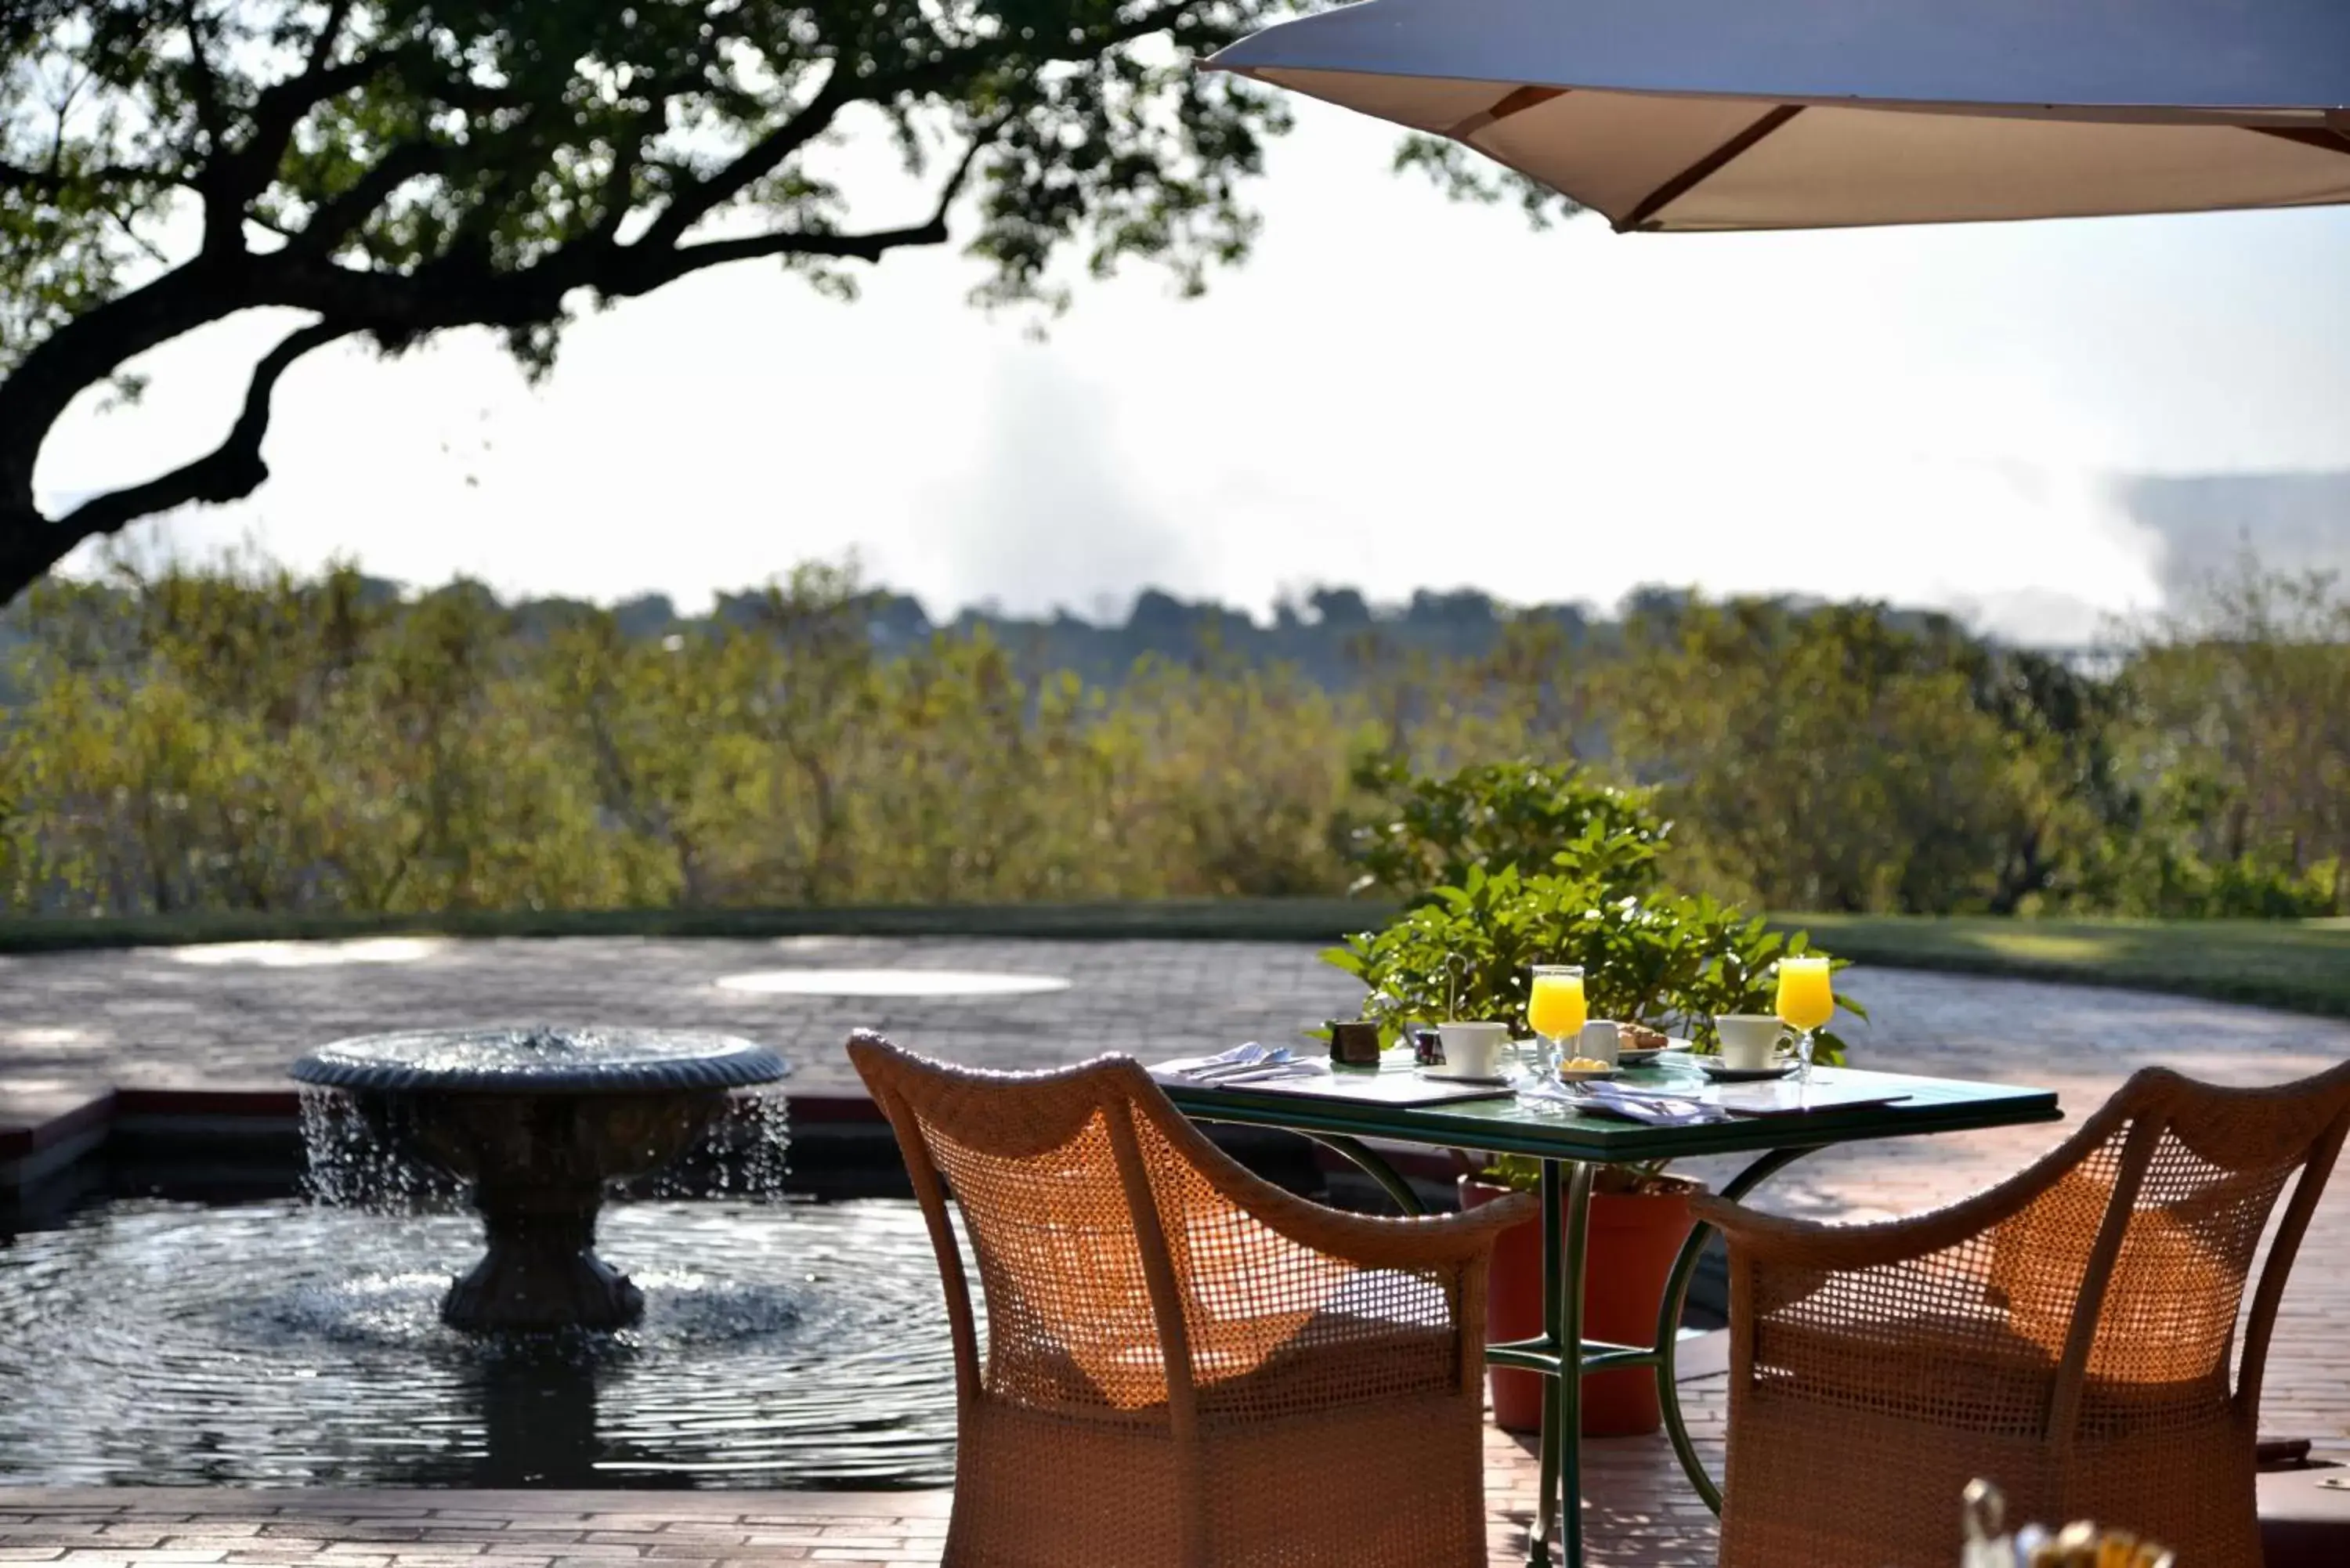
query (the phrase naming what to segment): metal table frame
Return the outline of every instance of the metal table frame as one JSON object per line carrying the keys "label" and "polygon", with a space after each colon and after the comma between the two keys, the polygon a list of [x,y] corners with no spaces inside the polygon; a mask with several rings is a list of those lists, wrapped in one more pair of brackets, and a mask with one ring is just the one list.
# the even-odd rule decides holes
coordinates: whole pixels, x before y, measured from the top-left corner
{"label": "metal table frame", "polygon": [[[1372,1177],[1408,1215],[1425,1211],[1416,1191],[1365,1138],[1530,1155],[1538,1158],[1544,1252],[1543,1334],[1487,1347],[1488,1363],[1538,1371],[1550,1378],[1541,1434],[1538,1503],[1526,1552],[1530,1568],[1583,1568],[1579,1452],[1582,1376],[1642,1366],[1655,1371],[1664,1424],[1682,1469],[1707,1506],[1719,1513],[1722,1497],[1689,1434],[1676,1384],[1676,1354],[1686,1293],[1712,1227],[1693,1227],[1670,1272],[1650,1345],[1627,1345],[1586,1339],[1582,1324],[1590,1193],[1599,1166],[1745,1151],[1760,1156],[1721,1189],[1721,1197],[1736,1201],[1804,1153],[1833,1143],[2061,1120],[2052,1091],[1822,1069],[1820,1082],[1901,1090],[1914,1099],[1894,1105],[1679,1128],[1652,1128],[1520,1107],[1511,1099],[1430,1107],[1400,1107],[1231,1088],[1166,1085],[1170,1098],[1192,1119],[1292,1130],[1330,1148]],[[1555,1527],[1559,1539],[1555,1560],[1549,1541]]]}

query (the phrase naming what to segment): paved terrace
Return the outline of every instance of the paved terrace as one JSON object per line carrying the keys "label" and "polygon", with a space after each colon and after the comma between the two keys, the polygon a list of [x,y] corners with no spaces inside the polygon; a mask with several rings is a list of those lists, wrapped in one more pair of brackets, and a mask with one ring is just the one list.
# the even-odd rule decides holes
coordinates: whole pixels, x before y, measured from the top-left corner
{"label": "paved terrace", "polygon": [[[1148,1058],[1289,1034],[1355,1004],[1356,990],[1304,947],[1262,943],[801,938],[784,940],[391,940],[321,949],[95,953],[0,959],[9,1005],[0,1033],[0,1128],[51,1117],[113,1087],[213,1090],[278,1087],[286,1062],[317,1042],[393,1027],[567,1023],[725,1029],[780,1045],[795,1061],[795,1096],[854,1093],[838,1044],[850,1026],[878,1026],[915,1048],[979,1064],[1033,1067],[1122,1049]],[[563,1563],[935,1563],[947,1500],[940,1494],[81,1491],[0,1490],[0,1562],[301,1563],[328,1568],[551,1568]],[[1850,988],[1873,1016],[1850,1031],[1857,1064],[2047,1085],[2074,1115],[2095,1105],[2137,1065],[2158,1063],[2228,1083],[2268,1084],[2315,1072],[2350,1054],[2350,1024],[2132,992],[1893,971],[1855,972]],[[2350,1319],[2350,1179],[2320,1209],[2284,1305],[2268,1381],[2264,1428],[2350,1460],[2350,1345],[2326,1328]],[[2015,1168],[2062,1133],[2043,1127],[1847,1147],[1812,1158],[1762,1190],[1766,1207],[1853,1220],[1908,1212],[1945,1201]],[[1668,1568],[1713,1563],[1713,1529],[1659,1438],[1590,1444],[1587,1494],[1593,1563]],[[812,969],[1007,972],[1069,981],[1065,990],[979,998],[818,998],[721,987],[728,975]],[[1517,1559],[1534,1486],[1524,1444],[1488,1434],[1496,1564]],[[1700,1375],[1684,1386],[1701,1441],[1719,1462],[1721,1379]]]}

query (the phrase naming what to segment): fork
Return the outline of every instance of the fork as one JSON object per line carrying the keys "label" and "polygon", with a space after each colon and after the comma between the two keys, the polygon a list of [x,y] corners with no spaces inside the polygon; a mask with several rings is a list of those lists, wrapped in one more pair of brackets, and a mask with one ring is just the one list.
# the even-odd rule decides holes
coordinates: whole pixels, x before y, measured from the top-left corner
{"label": "fork", "polygon": [[1193,1070],[1185,1075],[1198,1081],[1214,1081],[1292,1064],[1292,1054],[1287,1047],[1275,1049],[1251,1059],[1219,1064]]}

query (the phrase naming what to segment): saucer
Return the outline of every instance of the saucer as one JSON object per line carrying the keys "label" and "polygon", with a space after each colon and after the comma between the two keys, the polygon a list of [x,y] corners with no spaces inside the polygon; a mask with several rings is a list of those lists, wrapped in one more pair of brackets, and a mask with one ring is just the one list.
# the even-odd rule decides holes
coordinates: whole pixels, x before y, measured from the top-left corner
{"label": "saucer", "polygon": [[1557,1069],[1555,1075],[1561,1083],[1569,1084],[1592,1081],[1610,1080],[1620,1076],[1620,1069],[1613,1067],[1595,1069],[1578,1070]]}
{"label": "saucer", "polygon": [[1619,1048],[1618,1065],[1640,1067],[1666,1064],[1666,1057],[1677,1061],[1694,1054],[1694,1043],[1685,1037],[1667,1035],[1665,1044],[1656,1047]]}
{"label": "saucer", "polygon": [[1749,1082],[1773,1080],[1783,1078],[1796,1070],[1797,1064],[1790,1062],[1758,1069],[1736,1069],[1729,1067],[1711,1058],[1700,1058],[1697,1064],[1707,1077],[1718,1082]]}

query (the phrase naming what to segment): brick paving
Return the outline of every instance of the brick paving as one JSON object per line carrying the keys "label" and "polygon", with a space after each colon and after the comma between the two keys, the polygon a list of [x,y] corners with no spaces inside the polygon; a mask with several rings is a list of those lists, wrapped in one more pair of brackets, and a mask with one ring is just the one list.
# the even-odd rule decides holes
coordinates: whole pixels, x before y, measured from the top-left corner
{"label": "brick paving", "polygon": [[[260,948],[246,961],[195,962],[204,950],[165,949],[0,958],[9,1014],[0,1029],[0,1094],[111,1085],[194,1087],[276,1086],[293,1058],[326,1040],[388,1029],[581,1023],[709,1029],[743,1033],[780,1048],[795,1062],[795,1091],[851,1091],[857,1084],[839,1046],[852,1026],[881,1027],[935,1054],[1000,1065],[1046,1065],[1114,1050],[1168,1056],[1253,1037],[1284,1038],[1336,1012],[1352,1016],[1361,992],[1356,982],[1317,962],[1310,946],[1246,942],[1056,941],[806,937],[768,940],[588,939],[452,941],[409,938],[304,947],[306,955],[349,954],[350,961],[288,966],[284,948]],[[1069,989],[1034,995],[936,999],[798,998],[726,990],[715,982],[730,975],[808,968],[972,971],[1068,980]]]}
{"label": "brick paving", "polygon": [[[570,1022],[725,1029],[776,1044],[794,1058],[795,1094],[852,1089],[837,1043],[851,1025],[877,1025],[924,1051],[991,1065],[1044,1065],[1119,1048],[1149,1057],[1288,1034],[1356,1003],[1353,983],[1317,963],[1310,948],[1276,944],[805,938],[774,941],[578,940],[415,943],[342,950],[345,961],[288,965],[282,949],[216,964],[162,950],[0,959],[9,1010],[0,1034],[0,1117],[115,1086],[274,1087],[292,1056],[319,1041],[390,1027]],[[98,1491],[0,1490],[0,1562],[312,1563],[346,1568],[452,1568],[462,1560],[520,1568],[612,1562],[934,1563],[943,1523],[945,1494]],[[1850,1031],[1860,1065],[2047,1085],[2074,1115],[2096,1104],[2136,1066],[2158,1062],[2224,1082],[2272,1084],[2350,1057],[2350,1023],[2141,993],[1878,970],[1852,976],[1873,1021]],[[2269,1374],[2263,1427],[2350,1460],[2350,1352],[2329,1326],[2350,1321],[2350,1201],[2344,1182],[2320,1209],[2286,1299]],[[1844,1147],[1813,1157],[1764,1189],[1765,1206],[1833,1219],[1906,1213],[1946,1201],[2017,1168],[2062,1133],[2037,1127]],[[1659,1438],[1589,1444],[1586,1508],[1594,1563],[1675,1568],[1713,1562],[1712,1527]],[[1068,980],[1062,992],[969,999],[795,998],[719,989],[719,978],[746,971],[831,967],[1004,971]],[[1496,1564],[1517,1560],[1534,1485],[1525,1443],[1490,1433],[1489,1478]],[[1701,1444],[1720,1461],[1720,1379],[1685,1383]]]}
{"label": "brick paving", "polygon": [[[0,1488],[0,1564],[50,1563],[79,1568],[141,1568],[150,1564],[222,1564],[235,1568],[602,1568],[639,1561],[652,1568],[728,1568],[822,1563],[847,1568],[930,1568],[939,1563],[951,1492],[711,1492],[325,1490]],[[1711,1568],[1715,1560],[1712,1519],[1691,1493],[1662,1485],[1672,1461],[1662,1438],[1592,1443],[1586,1516],[1592,1534],[1588,1562],[1607,1568]],[[1488,1430],[1492,1568],[1522,1565],[1536,1480],[1531,1442]],[[1691,1410],[1718,1459],[1719,1401],[1700,1395]]]}

